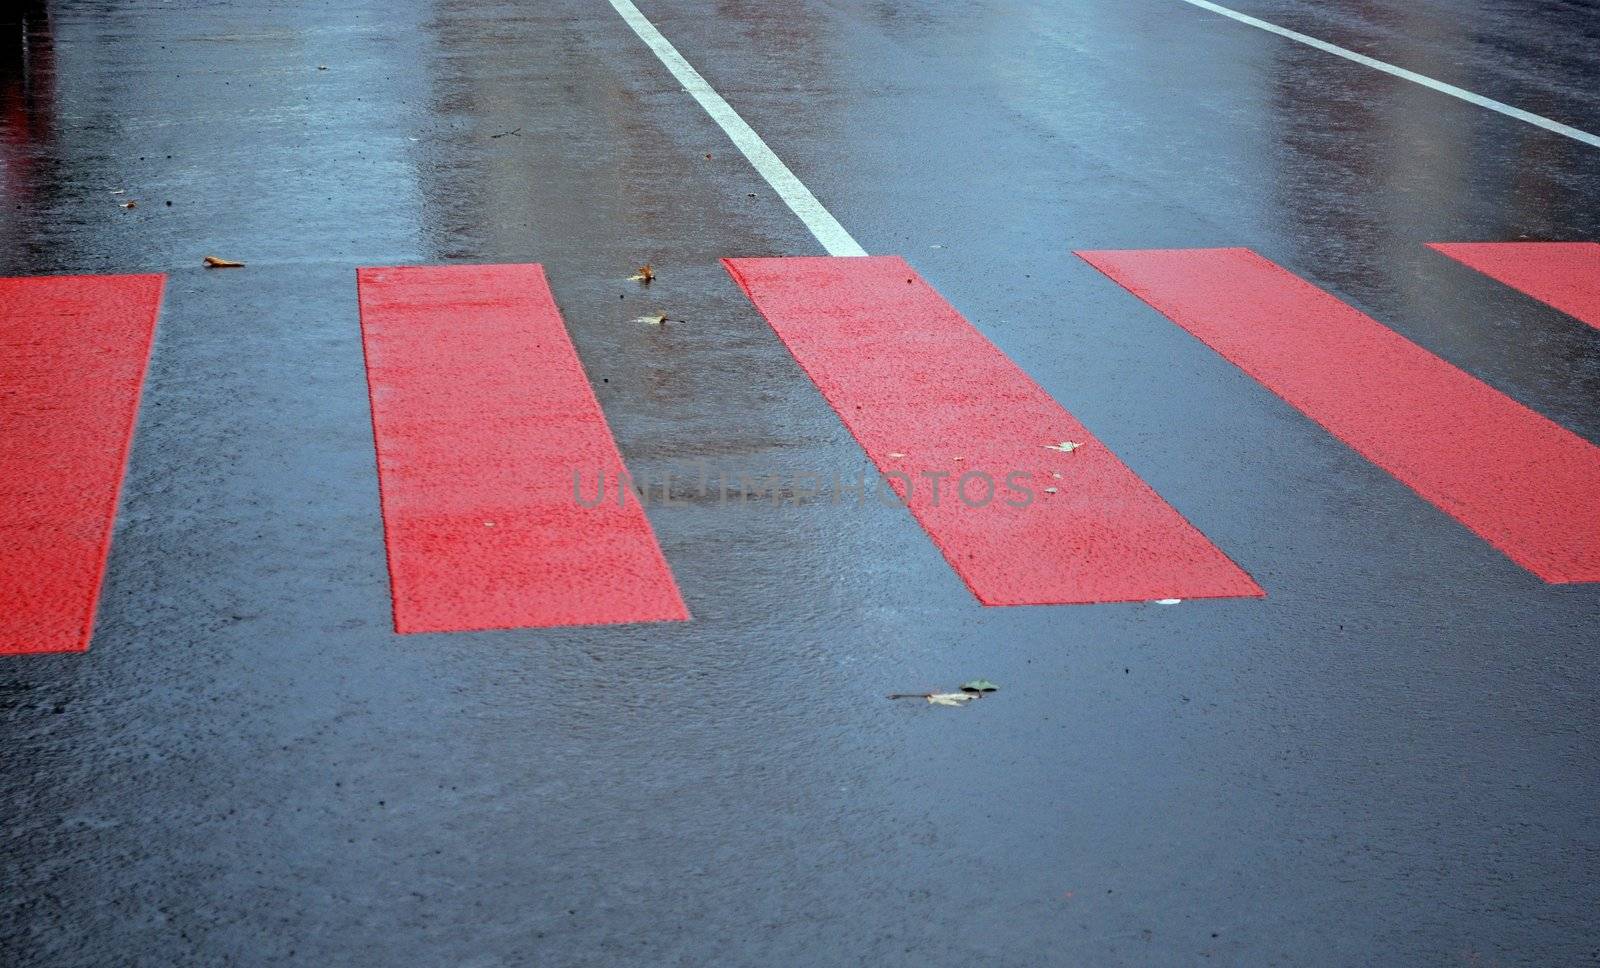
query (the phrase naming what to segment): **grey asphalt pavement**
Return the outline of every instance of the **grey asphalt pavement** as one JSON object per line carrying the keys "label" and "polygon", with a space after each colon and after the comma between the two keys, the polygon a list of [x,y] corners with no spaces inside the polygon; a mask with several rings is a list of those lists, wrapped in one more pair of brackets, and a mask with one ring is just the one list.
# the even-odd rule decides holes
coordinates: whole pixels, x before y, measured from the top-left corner
{"label": "grey asphalt pavement", "polygon": [[[393,633],[353,269],[373,265],[542,262],[628,467],[646,477],[702,459],[790,471],[866,468],[863,451],[718,261],[725,256],[821,255],[817,241],[605,0],[24,0],[0,18],[0,275],[166,272],[168,286],[91,651],[0,658],[0,965],[13,966],[324,965],[1600,965],[1600,586],[1544,584],[1077,258],[1073,249],[1249,246],[1590,441],[1600,441],[1600,332],[1422,247],[1428,241],[1600,240],[1600,150],[1174,0],[708,0],[640,0],[639,7],[870,253],[899,255],[1265,589],[1265,599],[992,609],[980,606],[903,507],[690,503],[650,517],[694,620],[685,623],[401,636]],[[1591,132],[1600,131],[1600,7],[1590,0],[1236,0],[1236,9]],[[960,710],[884,699],[978,677],[1002,688]],[[645,261],[660,273],[647,293],[626,277]],[[684,321],[662,329],[633,322],[655,308]],[[248,262],[243,270],[204,270],[210,254]]]}

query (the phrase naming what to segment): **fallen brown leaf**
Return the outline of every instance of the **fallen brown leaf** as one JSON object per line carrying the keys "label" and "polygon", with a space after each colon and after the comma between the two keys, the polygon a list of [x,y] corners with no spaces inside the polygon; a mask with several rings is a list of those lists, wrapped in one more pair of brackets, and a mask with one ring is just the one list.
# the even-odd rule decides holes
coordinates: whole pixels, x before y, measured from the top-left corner
{"label": "fallen brown leaf", "polygon": [[656,276],[650,263],[646,263],[638,269],[636,273],[630,277],[630,281],[636,281],[646,285],[650,284]]}
{"label": "fallen brown leaf", "polygon": [[203,260],[204,265],[208,268],[227,268],[244,267],[246,263],[224,259],[214,256],[207,255]]}

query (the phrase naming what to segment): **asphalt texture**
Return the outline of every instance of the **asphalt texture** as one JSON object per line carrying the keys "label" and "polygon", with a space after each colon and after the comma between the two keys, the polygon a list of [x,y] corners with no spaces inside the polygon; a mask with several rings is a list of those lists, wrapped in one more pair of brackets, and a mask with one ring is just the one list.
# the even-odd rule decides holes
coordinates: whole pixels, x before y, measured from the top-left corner
{"label": "asphalt texture", "polygon": [[[396,636],[392,624],[355,286],[357,265],[542,262],[629,470],[646,477],[699,460],[789,473],[866,467],[861,449],[717,260],[729,256],[819,255],[818,244],[604,0],[25,1],[0,16],[0,275],[164,272],[169,282],[91,651],[0,660],[0,965],[241,965],[1583,965],[1600,963],[1600,587],[1543,584],[1070,253],[1075,249],[1247,245],[1588,440],[1600,440],[1600,333],[1422,247],[1432,241],[1600,240],[1600,150],[1171,0],[641,1],[641,9],[872,254],[898,254],[1267,591],[1263,600],[985,609],[902,507],[685,502],[650,517],[694,620],[671,624]],[[1600,128],[1600,7],[1587,0],[1239,0],[1237,9],[1595,133]],[[978,677],[1002,688],[963,709],[884,699]],[[203,270],[206,254],[248,262],[244,270]],[[647,290],[626,277],[647,260],[660,275]],[[683,322],[639,325],[654,310]]]}

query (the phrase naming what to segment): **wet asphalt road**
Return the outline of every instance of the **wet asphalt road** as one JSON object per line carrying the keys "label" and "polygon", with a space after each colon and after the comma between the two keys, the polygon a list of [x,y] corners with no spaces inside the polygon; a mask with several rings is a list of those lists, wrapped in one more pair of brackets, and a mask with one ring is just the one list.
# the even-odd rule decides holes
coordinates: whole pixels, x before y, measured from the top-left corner
{"label": "wet asphalt road", "polygon": [[[1600,240],[1600,151],[1169,0],[639,3],[641,8],[872,253],[899,254],[1265,588],[1262,601],[983,609],[902,508],[689,504],[651,517],[695,621],[673,625],[394,636],[352,271],[359,265],[542,261],[630,470],[648,475],[698,459],[791,471],[866,467],[860,448],[717,262],[723,256],[818,254],[817,243],[603,0],[59,1],[7,14],[0,74],[0,275],[165,271],[170,280],[91,652],[0,660],[0,965],[1169,965],[1579,965],[1600,963],[1599,587],[1544,585],[1069,253],[1075,248],[1248,245],[1589,440],[1600,442],[1600,333],[1420,247],[1426,240]],[[1592,2],[1240,2],[1239,9],[1581,128],[1600,132],[1600,8]],[[979,676],[1002,684],[996,695],[959,711],[883,699]],[[661,273],[646,295],[624,277],[646,260]],[[200,270],[207,253],[249,262],[238,272]],[[633,323],[648,308],[686,320],[663,329]]]}

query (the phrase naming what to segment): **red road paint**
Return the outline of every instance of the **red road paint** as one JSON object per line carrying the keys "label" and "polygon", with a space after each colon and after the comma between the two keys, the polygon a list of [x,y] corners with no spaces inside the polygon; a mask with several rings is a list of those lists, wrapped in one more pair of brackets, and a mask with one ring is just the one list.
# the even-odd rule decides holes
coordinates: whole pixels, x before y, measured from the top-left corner
{"label": "red road paint", "polygon": [[1519,242],[1515,243],[1432,243],[1429,247],[1600,330],[1600,243]]}
{"label": "red road paint", "polygon": [[[881,471],[911,474],[909,508],[978,599],[986,605],[1065,604],[1262,595],[1260,587],[1129,469],[897,257],[724,259],[726,266]],[[988,473],[997,484],[997,496],[981,508],[952,499],[950,489],[961,474],[975,471]],[[1012,471],[1024,471],[1035,500],[1023,509],[1006,503],[1023,497],[1004,486]],[[950,471],[937,504],[926,472]],[[981,478],[972,477],[968,493],[978,502],[985,492]],[[1069,454],[1046,449],[1063,441],[1085,444]],[[905,497],[905,481],[893,485]]]}
{"label": "red road paint", "polygon": [[402,633],[683,620],[689,616],[642,508],[631,497],[620,507],[614,497],[591,509],[580,505],[574,495],[574,473],[580,473],[591,500],[599,473],[612,482],[625,473],[623,461],[567,333],[545,277],[539,265],[360,268],[358,286],[396,630]]}
{"label": "red road paint", "polygon": [[1079,252],[1081,257],[1217,351],[1294,407],[1547,583],[1600,581],[1600,448],[1477,380],[1330,295],[1246,248]]}
{"label": "red road paint", "polygon": [[0,278],[0,654],[75,652],[88,650],[163,290],[163,275]]}

